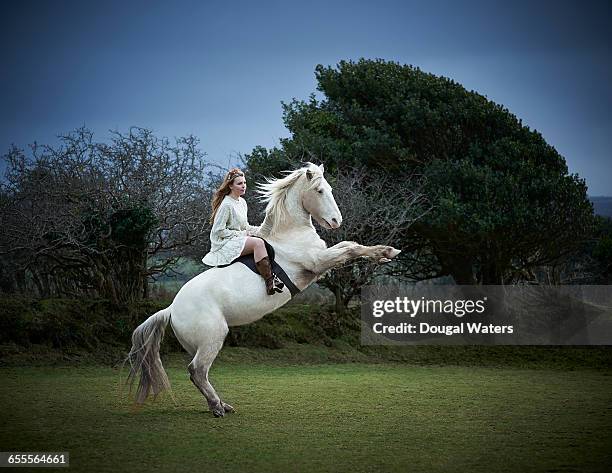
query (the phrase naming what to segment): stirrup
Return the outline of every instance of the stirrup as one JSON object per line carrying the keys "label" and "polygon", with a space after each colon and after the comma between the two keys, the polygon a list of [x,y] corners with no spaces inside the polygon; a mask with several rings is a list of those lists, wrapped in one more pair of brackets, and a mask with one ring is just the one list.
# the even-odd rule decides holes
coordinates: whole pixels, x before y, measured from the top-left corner
{"label": "stirrup", "polygon": [[284,284],[277,275],[273,273],[273,286],[274,290],[278,293],[282,293],[282,291],[285,285]]}

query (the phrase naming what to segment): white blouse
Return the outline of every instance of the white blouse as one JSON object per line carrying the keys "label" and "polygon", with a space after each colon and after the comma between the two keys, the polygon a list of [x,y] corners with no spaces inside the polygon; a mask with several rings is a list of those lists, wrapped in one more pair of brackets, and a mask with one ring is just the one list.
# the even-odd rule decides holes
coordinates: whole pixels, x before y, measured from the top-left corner
{"label": "white blouse", "polygon": [[203,263],[209,266],[216,266],[228,264],[240,255],[244,247],[247,236],[256,234],[260,228],[259,226],[253,226],[248,223],[247,216],[247,202],[242,198],[234,199],[228,195],[225,196],[218,209],[214,219],[212,229],[210,234],[211,246],[211,251],[202,259]]}

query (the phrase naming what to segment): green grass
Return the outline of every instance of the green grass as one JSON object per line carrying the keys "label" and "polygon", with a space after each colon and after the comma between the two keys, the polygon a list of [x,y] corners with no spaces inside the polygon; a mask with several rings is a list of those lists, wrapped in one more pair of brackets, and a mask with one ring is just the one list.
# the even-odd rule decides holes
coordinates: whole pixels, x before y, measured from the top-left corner
{"label": "green grass", "polygon": [[202,397],[189,381],[182,357],[172,357],[167,365],[177,405],[167,396],[136,410],[118,392],[119,371],[99,366],[0,368],[2,418],[0,428],[0,451],[70,451],[70,471],[203,471],[209,473],[221,471],[302,471],[306,472],[437,471],[604,471],[612,461],[612,376],[609,370],[562,370],[467,366],[450,367],[363,363],[291,365],[261,361],[246,363],[243,354],[229,351],[213,369],[212,379],[224,399],[235,406],[238,412],[216,420],[207,411]]}

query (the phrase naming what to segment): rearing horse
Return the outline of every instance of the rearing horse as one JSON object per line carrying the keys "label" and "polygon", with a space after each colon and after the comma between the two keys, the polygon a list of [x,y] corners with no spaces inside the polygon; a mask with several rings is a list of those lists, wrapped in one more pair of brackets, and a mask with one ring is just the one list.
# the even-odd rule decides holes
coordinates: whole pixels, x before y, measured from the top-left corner
{"label": "rearing horse", "polygon": [[[178,292],[170,306],[152,315],[135,330],[132,336],[133,345],[128,356],[131,366],[128,382],[130,386],[140,373],[140,379],[136,394],[136,403],[143,403],[151,392],[155,396],[170,385],[159,355],[159,349],[166,325],[170,322],[175,335],[184,348],[193,358],[188,366],[191,380],[205,397],[213,414],[218,417],[234,410],[232,406],[221,400],[208,378],[209,369],[221,349],[229,327],[251,323],[282,306],[292,298],[287,286],[282,292],[271,296],[267,295],[263,279],[240,263],[221,268],[213,268],[200,274],[189,281]],[[260,192],[267,203],[266,215],[259,234],[275,248],[275,259],[299,290],[303,290],[329,270],[359,257],[367,257],[386,263],[401,251],[388,246],[363,246],[353,242],[344,241],[329,248],[317,233],[312,223],[312,217],[324,228],[338,228],[342,222],[342,217],[333,196],[331,187],[323,177],[323,166],[309,165],[294,171],[283,178],[271,180],[260,186]]]}

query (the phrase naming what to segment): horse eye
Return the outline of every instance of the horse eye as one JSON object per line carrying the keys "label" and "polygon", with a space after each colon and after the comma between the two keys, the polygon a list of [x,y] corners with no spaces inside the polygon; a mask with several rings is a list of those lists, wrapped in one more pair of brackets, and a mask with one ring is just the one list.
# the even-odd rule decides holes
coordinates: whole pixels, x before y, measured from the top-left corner
{"label": "horse eye", "polygon": [[318,192],[320,194],[324,193],[323,192],[323,190],[319,189]]}

